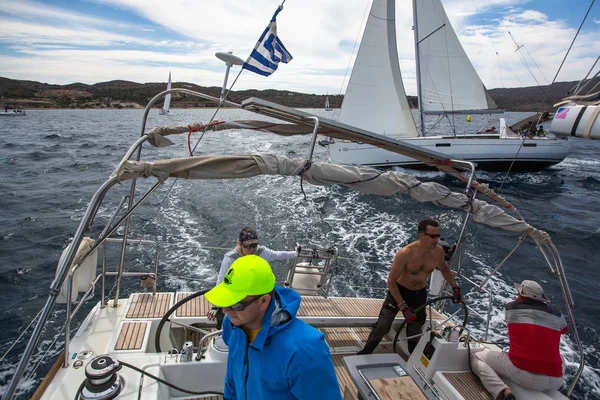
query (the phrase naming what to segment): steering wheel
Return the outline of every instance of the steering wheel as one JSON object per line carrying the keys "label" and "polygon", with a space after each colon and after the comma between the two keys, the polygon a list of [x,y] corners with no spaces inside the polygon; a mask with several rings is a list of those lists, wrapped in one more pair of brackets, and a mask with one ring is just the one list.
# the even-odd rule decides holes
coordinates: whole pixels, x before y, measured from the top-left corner
{"label": "steering wheel", "polygon": [[[154,343],[157,352],[162,352],[160,344],[160,338],[163,327],[166,322],[171,322],[170,317],[176,310],[189,301],[195,299],[195,298],[205,294],[209,289],[205,289],[192,294],[182,299],[172,306],[165,314],[160,321],[155,334],[155,339]],[[198,328],[189,325],[183,324],[179,324],[180,326],[194,330],[198,330]]]}
{"label": "steering wheel", "polygon": [[[437,297],[427,301],[421,306],[414,310],[414,314],[416,315],[426,307],[431,304],[439,301],[446,300],[452,300],[454,296],[440,296],[442,297]],[[398,329],[394,338],[393,345],[393,349],[396,354],[397,352],[397,344],[400,333],[407,324],[406,318],[400,325]],[[464,327],[466,326],[468,319],[468,310],[463,300],[460,304],[464,313],[464,317],[462,325]]]}

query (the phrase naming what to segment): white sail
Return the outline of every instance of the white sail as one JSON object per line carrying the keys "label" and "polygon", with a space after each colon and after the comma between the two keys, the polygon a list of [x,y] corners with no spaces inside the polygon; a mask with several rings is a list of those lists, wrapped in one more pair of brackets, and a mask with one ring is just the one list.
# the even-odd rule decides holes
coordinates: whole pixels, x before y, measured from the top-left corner
{"label": "white sail", "polygon": [[327,110],[331,108],[329,102],[328,96],[326,96],[325,107],[326,111]]}
{"label": "white sail", "polygon": [[458,111],[493,109],[498,108],[487,92],[483,84],[461,45],[448,19],[440,0],[413,0],[417,41],[418,65],[419,70],[418,77],[420,86],[421,110],[425,113],[438,113]]}
{"label": "white sail", "polygon": [[374,0],[363,35],[342,105],[339,118],[340,122],[381,134],[396,138],[418,137],[417,129],[411,114],[403,84],[400,70],[397,50],[396,35],[395,0]]}
{"label": "white sail", "polygon": [[[161,109],[161,114],[169,114],[169,110],[171,98],[171,94],[170,93],[166,95],[162,110]],[[167,90],[170,90],[171,88],[171,72],[169,72],[168,82],[167,86]]]}

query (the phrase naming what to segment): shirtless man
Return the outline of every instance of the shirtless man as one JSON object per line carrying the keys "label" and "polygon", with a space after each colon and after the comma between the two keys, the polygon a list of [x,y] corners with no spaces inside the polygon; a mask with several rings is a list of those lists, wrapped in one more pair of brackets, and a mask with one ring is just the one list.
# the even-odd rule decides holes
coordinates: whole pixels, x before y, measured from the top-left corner
{"label": "shirtless man", "polygon": [[[407,321],[407,337],[421,334],[422,327],[426,321],[426,312],[425,308],[415,315],[414,310],[427,302],[426,286],[428,277],[437,266],[446,280],[453,288],[453,302],[458,303],[462,301],[461,294],[451,271],[445,261],[445,253],[442,247],[438,245],[440,234],[437,221],[426,219],[419,222],[418,231],[419,239],[398,251],[393,261],[387,283],[389,289],[381,309],[379,317],[368,338],[364,348],[357,354],[371,354],[380,342],[384,335],[388,333],[398,312],[402,311]],[[420,337],[408,340],[408,348],[411,353],[419,342]]]}

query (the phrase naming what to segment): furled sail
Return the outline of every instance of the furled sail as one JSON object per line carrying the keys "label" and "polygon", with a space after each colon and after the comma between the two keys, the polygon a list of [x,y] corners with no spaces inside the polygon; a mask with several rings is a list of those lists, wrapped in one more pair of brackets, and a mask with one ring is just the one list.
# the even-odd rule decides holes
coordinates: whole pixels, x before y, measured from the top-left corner
{"label": "furled sail", "polygon": [[478,199],[470,199],[463,193],[453,192],[445,186],[434,182],[422,182],[410,175],[395,171],[382,171],[378,169],[313,162],[307,167],[306,159],[294,159],[277,155],[222,155],[218,156],[198,156],[163,160],[152,162],[124,161],[113,174],[119,182],[140,178],[153,177],[163,182],[169,178],[198,179],[232,179],[247,178],[259,175],[301,176],[310,184],[326,186],[340,184],[361,192],[387,196],[405,194],[420,202],[432,202],[439,205],[468,210],[475,221],[521,234],[529,235],[539,244],[550,239],[547,233],[536,229],[523,220],[518,220],[498,207]]}
{"label": "furled sail", "polygon": [[409,108],[400,70],[397,50],[396,35],[395,0],[374,0],[366,25],[340,112],[339,121],[343,123],[395,138],[406,138],[419,136]]}
{"label": "furled sail", "polygon": [[418,61],[419,69],[418,77],[421,90],[421,111],[427,114],[434,114],[491,109],[497,109],[496,105],[487,92],[482,82],[461,45],[440,1],[441,0],[419,0],[413,2],[414,6]]}

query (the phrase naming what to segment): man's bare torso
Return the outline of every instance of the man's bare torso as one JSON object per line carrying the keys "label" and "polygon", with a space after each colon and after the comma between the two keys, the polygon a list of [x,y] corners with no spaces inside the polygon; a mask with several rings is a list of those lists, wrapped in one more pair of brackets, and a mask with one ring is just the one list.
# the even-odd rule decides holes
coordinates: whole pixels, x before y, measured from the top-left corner
{"label": "man's bare torso", "polygon": [[404,287],[411,290],[419,290],[426,287],[428,277],[435,268],[438,267],[439,250],[439,246],[429,250],[423,250],[418,247],[418,242],[413,242],[397,252],[396,257],[401,257],[403,270],[396,282]]}

